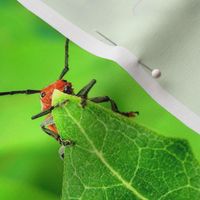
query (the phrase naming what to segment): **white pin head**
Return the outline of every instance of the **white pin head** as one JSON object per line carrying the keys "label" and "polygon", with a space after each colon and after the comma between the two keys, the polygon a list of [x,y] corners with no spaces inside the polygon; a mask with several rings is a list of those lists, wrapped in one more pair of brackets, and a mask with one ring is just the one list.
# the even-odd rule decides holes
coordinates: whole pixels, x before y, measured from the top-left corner
{"label": "white pin head", "polygon": [[160,78],[162,74],[160,70],[158,69],[153,69],[151,68],[145,64],[143,62],[139,61],[140,64],[149,71],[151,72],[152,77],[156,79]]}
{"label": "white pin head", "polygon": [[158,69],[153,69],[152,72],[152,77],[157,79],[161,77],[161,75],[162,75],[160,70]]}

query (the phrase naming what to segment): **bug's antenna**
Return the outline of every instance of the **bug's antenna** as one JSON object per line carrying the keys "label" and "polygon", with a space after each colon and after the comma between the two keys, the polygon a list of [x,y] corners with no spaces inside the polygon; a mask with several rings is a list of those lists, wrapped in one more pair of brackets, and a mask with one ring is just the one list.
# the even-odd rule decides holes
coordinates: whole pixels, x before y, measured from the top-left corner
{"label": "bug's antenna", "polygon": [[21,94],[25,94],[29,95],[39,93],[42,91],[38,90],[31,90],[27,89],[29,90],[14,91],[4,92],[0,92],[0,96],[10,95]]}
{"label": "bug's antenna", "polygon": [[69,61],[69,39],[66,39],[65,48],[65,64],[64,68],[61,73],[59,77],[59,80],[61,80],[65,75],[68,71],[69,70],[68,63],[69,65],[68,59]]}

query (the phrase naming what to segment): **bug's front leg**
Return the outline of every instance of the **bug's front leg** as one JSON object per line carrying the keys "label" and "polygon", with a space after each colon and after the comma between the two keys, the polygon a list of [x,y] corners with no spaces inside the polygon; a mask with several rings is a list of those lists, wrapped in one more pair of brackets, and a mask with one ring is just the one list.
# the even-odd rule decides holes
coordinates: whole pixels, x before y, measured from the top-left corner
{"label": "bug's front leg", "polygon": [[54,106],[52,106],[48,109],[39,113],[40,114],[35,115],[31,117],[32,120],[42,117],[49,114],[56,108],[66,104],[68,101],[67,99],[65,100],[64,101],[59,103]]}
{"label": "bug's front leg", "polygon": [[92,88],[96,83],[96,80],[94,79],[92,80],[84,87],[76,94],[76,96],[81,97],[82,101],[81,99],[81,106],[84,108],[86,105],[87,104],[86,101],[88,97],[88,94]]}
{"label": "bug's front leg", "polygon": [[125,116],[130,117],[134,117],[140,113],[136,111],[137,112],[131,112],[133,111],[129,112],[123,112],[119,111],[119,110],[116,103],[111,98],[107,96],[102,96],[104,97],[98,97],[90,98],[89,100],[93,102],[98,103],[110,102],[111,106],[111,108],[113,111]]}

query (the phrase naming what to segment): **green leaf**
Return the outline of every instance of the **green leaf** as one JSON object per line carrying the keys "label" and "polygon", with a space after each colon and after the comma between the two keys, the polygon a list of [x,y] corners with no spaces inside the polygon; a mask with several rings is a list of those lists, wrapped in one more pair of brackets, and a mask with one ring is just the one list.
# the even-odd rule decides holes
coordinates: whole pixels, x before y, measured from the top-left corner
{"label": "green leaf", "polygon": [[[164,137],[140,125],[134,123],[134,119],[127,118],[113,112],[112,111],[92,102],[88,102],[87,106],[83,109],[80,105],[80,98],[73,96],[64,94],[56,91],[53,98],[54,104],[67,99],[70,100],[66,104],[54,110],[53,115],[55,123],[63,139],[70,139],[76,142],[76,146],[65,148],[63,188],[62,200],[79,200],[130,200],[139,199],[144,200],[148,199],[153,200],[179,200],[200,199],[200,165],[194,157],[188,144],[185,140]],[[169,125],[166,122],[165,126]]]}

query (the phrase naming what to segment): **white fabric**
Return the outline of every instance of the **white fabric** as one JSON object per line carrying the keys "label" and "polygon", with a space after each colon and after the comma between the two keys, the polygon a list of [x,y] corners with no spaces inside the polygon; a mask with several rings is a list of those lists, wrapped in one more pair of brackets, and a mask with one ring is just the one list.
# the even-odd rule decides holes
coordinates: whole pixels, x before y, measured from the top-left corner
{"label": "white fabric", "polygon": [[[156,101],[181,120],[196,131],[200,133],[200,105],[199,101],[200,91],[199,87],[200,83],[200,69],[199,65],[200,61],[200,0],[170,0],[166,1],[160,0],[134,0],[103,0],[99,1],[91,0],[18,0],[23,4],[59,31],[79,45],[89,51],[99,56],[115,60],[131,74]],[[159,84],[154,80],[137,63],[137,57],[143,61],[144,63],[152,68],[159,68],[162,72],[163,76],[159,81]],[[114,47],[101,42],[97,39],[103,40],[96,34],[96,30],[102,33],[122,47]]]}

